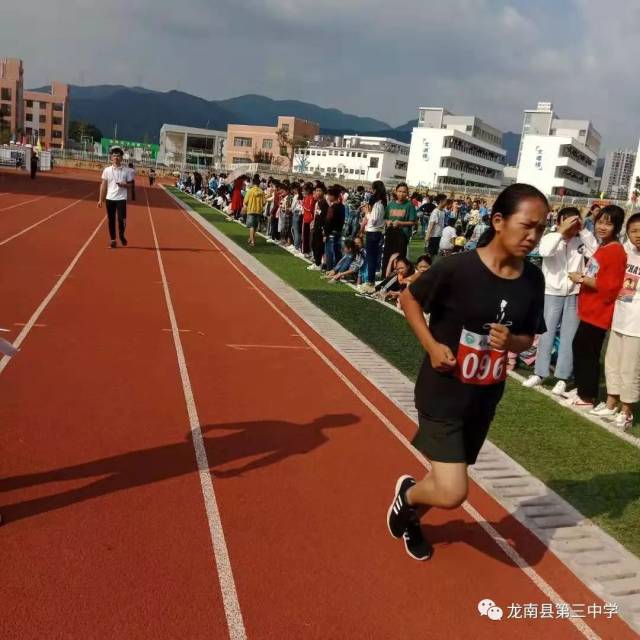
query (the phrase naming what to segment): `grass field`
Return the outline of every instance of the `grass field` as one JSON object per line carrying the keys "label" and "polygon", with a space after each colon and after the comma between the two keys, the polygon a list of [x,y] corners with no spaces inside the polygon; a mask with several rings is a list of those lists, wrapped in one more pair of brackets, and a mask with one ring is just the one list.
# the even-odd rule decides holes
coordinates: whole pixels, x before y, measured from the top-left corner
{"label": "grass field", "polygon": [[[546,397],[509,380],[506,393],[490,432],[490,439],[533,474],[636,554],[640,556],[640,451]],[[275,245],[266,244],[262,238],[257,238],[257,246],[250,251],[258,260],[380,354],[411,379],[415,379],[423,355],[403,317],[382,305],[355,296],[352,289],[344,285],[329,285],[314,272],[307,271],[305,263]],[[170,190],[240,246],[246,248],[247,229],[225,219],[219,212],[176,190]],[[411,256],[415,259],[422,251],[422,241],[412,241]]]}

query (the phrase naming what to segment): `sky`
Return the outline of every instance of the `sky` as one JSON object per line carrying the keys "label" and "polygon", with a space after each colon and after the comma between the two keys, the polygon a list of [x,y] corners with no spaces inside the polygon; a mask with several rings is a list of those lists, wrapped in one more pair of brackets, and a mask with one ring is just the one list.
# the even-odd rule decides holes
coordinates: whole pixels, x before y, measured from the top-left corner
{"label": "sky", "polygon": [[535,107],[538,101],[552,101],[561,118],[591,119],[603,137],[603,149],[637,148],[640,131],[640,76],[635,65],[640,58],[640,3],[635,0],[445,0],[185,0],[55,0],[24,0],[5,5],[0,22],[0,56],[23,58],[26,87],[36,87],[54,80],[83,85],[106,84],[136,85],[158,90],[178,89],[209,99],[222,99],[253,92],[279,99],[295,99],[375,118],[396,126],[416,117],[418,106],[442,106],[459,115],[477,115],[503,131],[521,131],[523,109]]}

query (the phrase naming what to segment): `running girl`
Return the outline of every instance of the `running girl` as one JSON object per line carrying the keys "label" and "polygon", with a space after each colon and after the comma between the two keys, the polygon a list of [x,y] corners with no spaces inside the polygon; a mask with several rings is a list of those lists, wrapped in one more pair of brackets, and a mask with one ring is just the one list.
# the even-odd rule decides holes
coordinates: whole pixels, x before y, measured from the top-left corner
{"label": "running girl", "polygon": [[[539,269],[524,259],[538,244],[544,230],[549,207],[545,195],[530,185],[514,184],[504,190],[495,201],[487,244],[478,250],[457,254],[438,262],[402,293],[400,300],[404,313],[426,354],[415,388],[416,405],[419,416],[419,427],[412,443],[431,461],[432,471],[418,483],[412,476],[403,475],[397,481],[393,500],[387,515],[388,528],[394,538],[403,538],[407,553],[416,560],[425,560],[431,556],[432,547],[422,534],[418,517],[431,507],[454,509],[466,499],[468,488],[467,466],[474,464],[486,437],[504,388],[508,352],[520,353],[532,345],[535,334],[543,333],[544,279]],[[425,313],[430,314],[430,325],[425,322]]]}

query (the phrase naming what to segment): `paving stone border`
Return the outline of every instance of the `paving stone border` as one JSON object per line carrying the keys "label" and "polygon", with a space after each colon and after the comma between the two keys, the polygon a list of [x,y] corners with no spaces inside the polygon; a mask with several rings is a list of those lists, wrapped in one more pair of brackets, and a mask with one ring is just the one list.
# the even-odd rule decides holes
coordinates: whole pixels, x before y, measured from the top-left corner
{"label": "paving stone border", "polygon": [[[592,522],[490,441],[486,441],[475,465],[469,469],[470,477],[545,544],[573,573],[604,601],[618,604],[620,615],[632,628],[640,633],[640,559]],[[208,233],[238,259],[307,323],[340,353],[346,356],[352,365],[417,424],[417,415],[414,405],[414,383],[368,346],[263,265],[259,261],[167,190],[170,197],[183,209]]]}

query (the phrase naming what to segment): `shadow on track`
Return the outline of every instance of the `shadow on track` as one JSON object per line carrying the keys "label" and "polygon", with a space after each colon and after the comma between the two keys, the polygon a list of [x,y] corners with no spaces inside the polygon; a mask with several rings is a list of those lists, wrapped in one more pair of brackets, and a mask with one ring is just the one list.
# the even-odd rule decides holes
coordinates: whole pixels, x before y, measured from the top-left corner
{"label": "shadow on track", "polygon": [[[58,493],[0,507],[5,527],[13,522],[121,491],[170,479],[197,472],[193,445],[190,431],[184,441],[95,460],[64,468],[0,479],[0,493],[48,483],[96,479],[88,484]],[[359,419],[353,414],[333,414],[319,417],[309,423],[302,424],[275,420],[205,425],[201,427],[211,471],[215,477],[233,477],[276,463],[291,456],[309,453],[330,440],[325,430],[355,425]]]}

